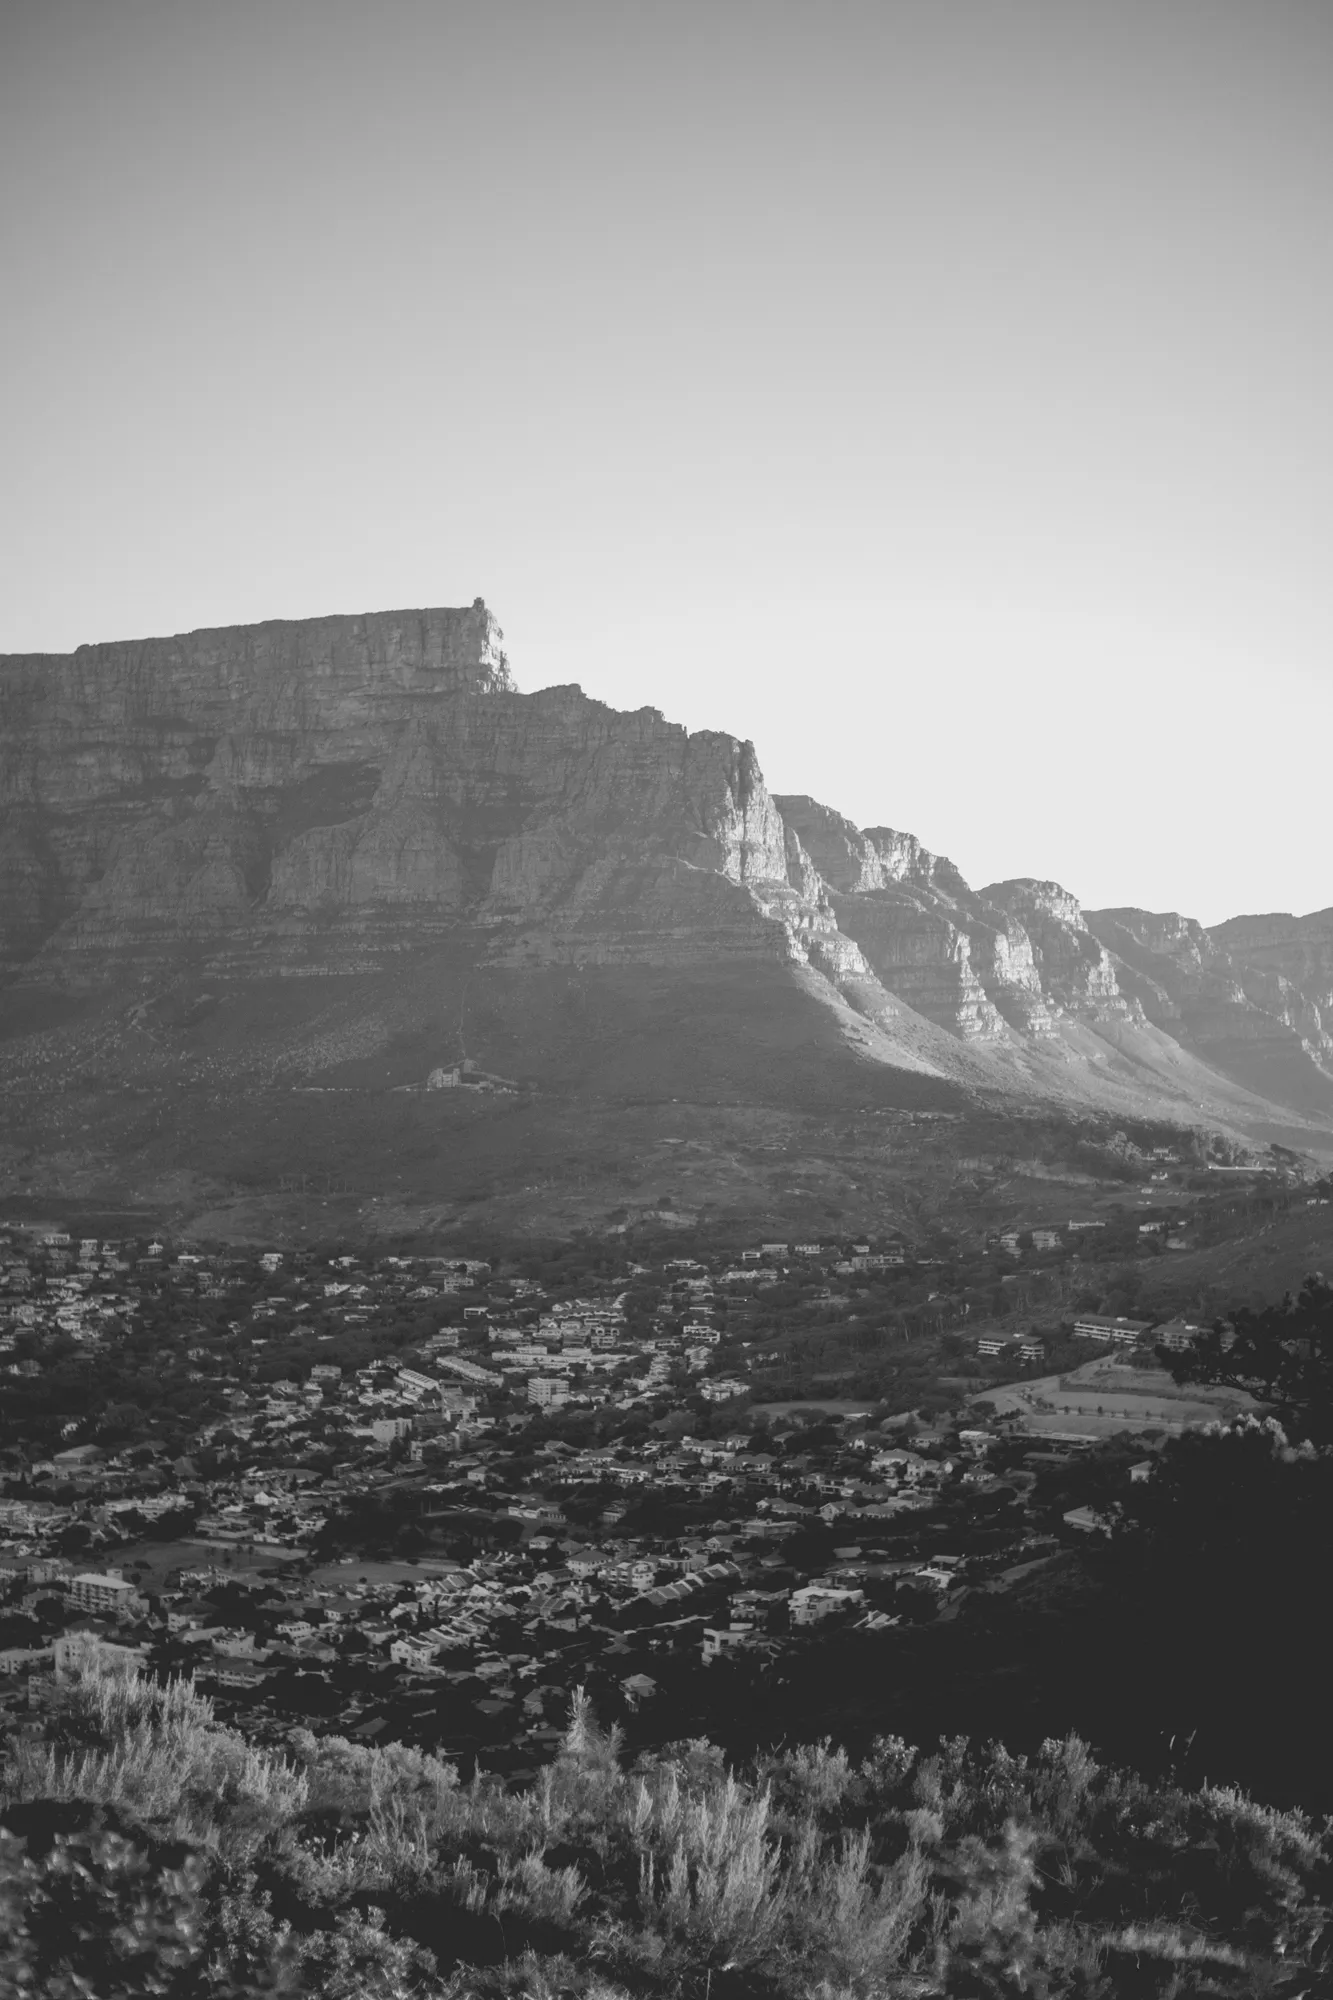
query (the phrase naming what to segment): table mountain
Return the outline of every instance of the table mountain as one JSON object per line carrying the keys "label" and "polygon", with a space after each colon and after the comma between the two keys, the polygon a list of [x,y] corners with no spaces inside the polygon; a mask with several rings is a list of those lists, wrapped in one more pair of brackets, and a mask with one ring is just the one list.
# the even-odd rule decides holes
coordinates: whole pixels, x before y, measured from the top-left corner
{"label": "table mountain", "polygon": [[[836,1106],[1038,1106],[1314,1135],[1333,1122],[1333,922],[1322,918],[1241,919],[1207,934],[1185,919],[1125,910],[1086,914],[1059,884],[1011,880],[973,891],[952,864],[891,827],[860,828],[810,797],[770,795],[752,743],[670,723],[655,709],[618,713],[570,686],[518,691],[492,614],[473,606],[269,623],[0,660],[0,1026],[17,1143],[4,1170],[44,1186],[58,1157],[67,1184],[110,1167],[279,1180],[334,1139],[293,1095],[355,1094],[356,1169],[372,1180],[399,1160],[403,1101],[434,1075],[490,1084],[539,1125],[553,1107],[694,1103],[817,1114]],[[532,1157],[496,1142],[494,1118],[467,1158],[494,1152],[493,1186],[516,1186]]]}

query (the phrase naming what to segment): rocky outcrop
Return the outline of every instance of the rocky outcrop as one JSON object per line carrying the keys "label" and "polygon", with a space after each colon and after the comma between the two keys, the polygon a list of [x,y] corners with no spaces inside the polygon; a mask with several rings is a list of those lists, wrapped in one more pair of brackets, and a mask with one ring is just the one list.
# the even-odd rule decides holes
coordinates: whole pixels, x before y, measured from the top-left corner
{"label": "rocky outcrop", "polygon": [[1024,1037],[1048,1038],[1054,1029],[1053,1002],[1044,987],[1028,934],[1019,918],[969,887],[954,863],[925,849],[915,836],[882,826],[862,829],[807,796],[781,795],[777,802],[825,879],[841,931],[856,940],[883,985],[926,1016],[969,1040],[1003,1040],[1011,1030]]}
{"label": "rocky outcrop", "polygon": [[230,973],[360,973],[468,925],[534,935],[541,957],[590,964],[680,964],[721,956],[803,966],[875,1003],[875,982],[854,940],[841,934],[821,875],[767,792],[753,746],[713,731],[690,733],[649,709],[619,714],[568,686],[523,695],[513,686],[492,615],[479,602],[470,608],[256,626],[0,663],[5,752],[0,779],[7,840],[0,854],[0,905],[8,970],[33,984],[93,988],[137,967],[169,967],[186,947]]}
{"label": "rocky outcrop", "polygon": [[839,932],[856,943],[881,984],[924,1016],[966,1039],[989,1039],[1003,1032],[1003,1020],[974,968],[965,907],[970,892],[952,863],[928,853],[914,837],[885,828],[857,829],[854,824],[807,796],[781,795],[776,803],[823,880]]}
{"label": "rocky outcrop", "polygon": [[1130,1021],[1144,1018],[1138,1002],[1122,993],[1109,952],[1089,930],[1076,898],[1055,882],[1020,878],[992,884],[980,891],[983,901],[998,908],[1021,925],[1029,941],[1033,960],[1047,1004],[1067,1016],[1094,1022]]}
{"label": "rocky outcrop", "polygon": [[1241,918],[1209,930],[1183,915],[1126,908],[1087,913],[1088,925],[1117,961],[1121,985],[1138,999],[1147,1018],[1202,1052],[1209,1061],[1280,1102],[1302,1107],[1333,1098],[1328,1089],[1333,1070],[1333,912],[1302,919],[1288,917]]}
{"label": "rocky outcrop", "polygon": [[0,807],[6,832],[0,856],[0,946],[12,969],[51,940],[54,970],[68,974],[78,953],[148,949],[155,941],[214,936],[244,921],[273,894],[272,908],[397,893],[412,879],[427,893],[458,873],[443,831],[422,807],[430,792],[411,747],[429,736],[442,710],[510,696],[512,685],[494,619],[480,602],[470,608],[284,622],[80,649],[71,656],[10,657],[0,662]]}
{"label": "rocky outcrop", "polygon": [[1237,971],[1248,997],[1282,1014],[1316,1061],[1333,1073],[1333,907],[1297,918],[1286,913],[1238,917],[1208,930],[1207,937]]}
{"label": "rocky outcrop", "polygon": [[[793,992],[825,1014],[819,1033],[882,1061],[989,1088],[1103,1088],[1068,1076],[1107,1058],[1084,1031],[1161,1030],[1245,1079],[1257,1073],[1241,1044],[1315,1067],[1327,1060],[1333,1008],[1333,919],[1253,919],[1227,939],[1180,918],[1105,911],[1089,924],[1073,897],[1053,882],[1010,881],[973,891],[953,863],[891,826],[859,827],[806,795],[770,796],[752,744],[715,731],[689,732],[649,708],[621,714],[567,685],[522,694],[513,683],[494,619],[479,599],[473,606],[268,624],[0,661],[0,981],[20,995],[121,996],[121,1017],[137,1031],[195,1016],[194,991],[242,993],[273,979],[318,983],[415,976],[425,957],[461,1020],[474,965],[494,974],[489,1005],[503,1013],[505,983],[528,980],[523,1047],[546,1047],[533,992],[540,977],[604,968],[610,988],[632,970],[662,972],[665,1019],[686,1019],[708,973],[758,1021],[784,1018]],[[350,1026],[309,1029],[322,1060],[378,1046],[385,1006],[379,1000]],[[420,1004],[434,1024],[431,1063],[468,1055],[431,1001]],[[1269,1064],[1291,1103],[1306,1085]]]}

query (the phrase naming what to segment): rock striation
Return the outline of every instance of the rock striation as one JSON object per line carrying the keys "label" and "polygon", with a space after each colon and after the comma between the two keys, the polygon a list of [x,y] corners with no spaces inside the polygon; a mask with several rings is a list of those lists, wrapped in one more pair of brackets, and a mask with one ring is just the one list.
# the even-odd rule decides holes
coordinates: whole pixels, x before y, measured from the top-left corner
{"label": "rock striation", "polygon": [[[523,696],[513,687],[494,620],[481,602],[470,608],[270,624],[0,663],[1,906],[7,966],[61,984],[106,980],[107,961],[168,957],[186,941],[296,969],[315,952],[331,970],[468,918],[519,921],[538,912],[577,927],[604,915],[605,951],[626,950],[629,932],[646,938],[695,887],[702,917],[753,932],[758,911],[748,885],[788,880],[786,828],[766,792],[752,746],[707,732],[692,736],[651,710],[619,715],[568,687]],[[786,948],[780,922],[769,948]]]}
{"label": "rock striation", "polygon": [[1089,929],[1077,900],[1055,882],[1020,879],[991,884],[981,892],[983,900],[1000,909],[1021,925],[1029,941],[1035,966],[1048,1004],[1068,1015],[1094,1021],[1138,1020],[1144,1018],[1137,1002],[1122,992],[1111,956]]}
{"label": "rock striation", "polygon": [[[1211,933],[1183,918],[1126,910],[1085,914],[1057,883],[1016,879],[973,890],[953,863],[890,826],[860,827],[808,796],[769,794],[752,744],[715,731],[689,732],[650,707],[622,714],[565,685],[524,694],[514,684],[495,619],[480,599],[473,606],[286,621],[0,660],[0,981],[10,995],[121,996],[128,1022],[184,1018],[196,1004],[152,999],[184,986],[236,993],[300,979],[334,995],[358,978],[411,976],[430,956],[430,978],[463,1014],[473,968],[486,967],[494,1011],[513,1016],[503,1070],[548,1046],[536,996],[551,967],[603,973],[606,994],[634,968],[661,976],[654,990],[673,1023],[693,1020],[703,971],[729,979],[738,1035],[762,1037],[789,1005],[816,1006],[858,1054],[994,1089],[1067,1090],[1070,1065],[1100,1062],[1089,1032],[1149,1063],[1177,1044],[1288,1105],[1333,1082],[1333,917],[1240,919]],[[322,1028],[297,1051],[308,1064],[337,1041]],[[427,1068],[467,1054],[442,1042]],[[357,1046],[374,1047],[378,1030],[367,1016]]]}
{"label": "rock striation", "polygon": [[1184,915],[1122,908],[1087,913],[1088,926],[1115,960],[1121,986],[1137,1000],[1147,1018],[1250,1087],[1293,1107],[1333,1106],[1333,911],[1299,919],[1290,916],[1237,919],[1209,930]]}
{"label": "rock striation", "polygon": [[1333,1070],[1333,907],[1298,918],[1287,914],[1235,918],[1206,932],[1210,943],[1238,968],[1247,998],[1285,1019],[1314,1060]]}

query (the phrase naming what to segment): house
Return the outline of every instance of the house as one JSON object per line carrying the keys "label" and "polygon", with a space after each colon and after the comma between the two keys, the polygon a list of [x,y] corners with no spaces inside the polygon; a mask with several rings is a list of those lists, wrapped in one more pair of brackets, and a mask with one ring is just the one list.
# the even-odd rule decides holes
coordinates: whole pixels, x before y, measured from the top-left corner
{"label": "house", "polygon": [[1196,1339],[1202,1336],[1204,1329],[1196,1324],[1180,1319],[1175,1319],[1158,1326],[1155,1336],[1156,1344],[1171,1351],[1182,1351],[1188,1349]]}
{"label": "house", "polygon": [[0,1676],[12,1676],[34,1667],[45,1665],[51,1658],[50,1650],[44,1646],[33,1648],[13,1646],[0,1649]]}
{"label": "house", "polygon": [[794,1627],[815,1625],[836,1614],[848,1611],[865,1603],[865,1594],[861,1589],[812,1583],[792,1591],[789,1601],[791,1620]]}
{"label": "house", "polygon": [[940,1558],[913,1572],[913,1579],[941,1591],[945,1591],[954,1588],[960,1580],[953,1566],[944,1559]]}
{"label": "house", "polygon": [[755,1628],[751,1622],[739,1622],[726,1627],[705,1627],[702,1636],[702,1658],[706,1664],[720,1658],[732,1656],[746,1648],[754,1640]]}
{"label": "house", "polygon": [[930,1469],[929,1462],[918,1454],[899,1448],[878,1452],[871,1461],[871,1470],[882,1475],[912,1482],[920,1480]]}

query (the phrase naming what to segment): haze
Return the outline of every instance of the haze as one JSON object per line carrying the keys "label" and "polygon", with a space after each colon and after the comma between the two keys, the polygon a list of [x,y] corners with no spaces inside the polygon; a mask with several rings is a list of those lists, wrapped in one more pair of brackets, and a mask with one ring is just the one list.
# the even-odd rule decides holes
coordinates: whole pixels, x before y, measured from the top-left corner
{"label": "haze", "polygon": [[500,613],[521,687],[575,679],[603,700],[753,737],[772,789],[811,792],[862,822],[910,828],[978,883],[1018,873],[1058,877],[1090,906],[1133,903],[1201,916],[1333,903],[1325,800],[1333,714],[1328,548],[1333,545],[1329,211],[1333,157],[1333,11],[1305,5],[738,4],[424,4],[331,0],[8,0],[0,27],[0,184],[5,282],[2,651],[67,650],[81,642],[337,610],[467,602],[480,593]]}

